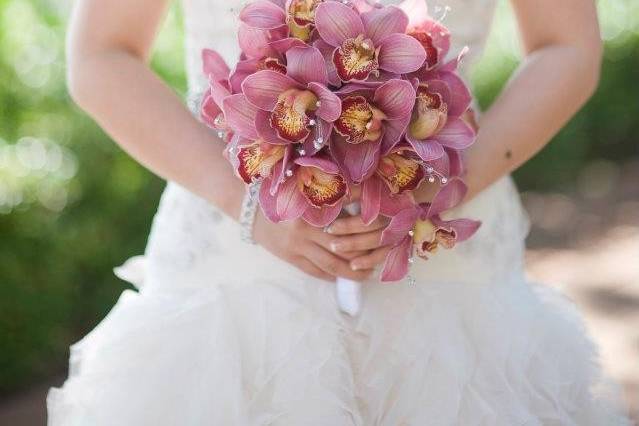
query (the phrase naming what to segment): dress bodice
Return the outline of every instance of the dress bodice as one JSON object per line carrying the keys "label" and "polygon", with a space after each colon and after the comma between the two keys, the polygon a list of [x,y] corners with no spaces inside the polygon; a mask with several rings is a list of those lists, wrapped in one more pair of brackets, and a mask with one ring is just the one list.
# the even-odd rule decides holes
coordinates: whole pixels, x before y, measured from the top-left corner
{"label": "dress bodice", "polygon": [[[207,83],[201,70],[201,52],[203,48],[210,48],[219,52],[232,68],[240,54],[237,38],[238,18],[239,12],[247,2],[246,0],[182,0],[184,10],[187,50],[187,64],[189,88],[191,95],[197,95],[206,88]],[[469,46],[469,53],[463,64],[462,72],[476,59],[481,55],[485,41],[490,30],[496,0],[426,0],[430,14],[436,17],[445,16],[443,22],[452,32],[452,44],[451,54],[456,54],[465,46]],[[381,0],[382,4],[397,4],[398,0]]]}

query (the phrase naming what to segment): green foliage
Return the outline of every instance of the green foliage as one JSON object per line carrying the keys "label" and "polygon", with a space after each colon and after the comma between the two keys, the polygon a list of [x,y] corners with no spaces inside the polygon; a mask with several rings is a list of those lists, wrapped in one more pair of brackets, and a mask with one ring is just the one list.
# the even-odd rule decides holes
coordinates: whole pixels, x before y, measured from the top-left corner
{"label": "green foliage", "polygon": [[[75,108],[66,93],[64,82],[64,34],[69,1],[53,0],[0,0],[0,394],[12,391],[42,376],[64,368],[68,345],[96,325],[126,286],[112,275],[112,267],[143,251],[149,227],[163,183],[132,161],[88,118]],[[608,30],[608,42],[601,87],[594,98],[545,150],[516,174],[523,189],[551,189],[572,184],[580,170],[588,161],[602,157],[618,162],[635,155],[638,109],[639,32],[628,14],[616,13],[604,23],[604,35]],[[512,43],[514,29],[505,18],[508,9],[501,8],[499,23],[490,43],[491,47],[475,74],[474,83],[482,105],[488,105],[494,98],[518,62]],[[157,45],[153,66],[180,94],[185,92],[180,11],[173,8]],[[603,1],[635,11],[634,0]],[[623,26],[614,20],[624,18]]]}

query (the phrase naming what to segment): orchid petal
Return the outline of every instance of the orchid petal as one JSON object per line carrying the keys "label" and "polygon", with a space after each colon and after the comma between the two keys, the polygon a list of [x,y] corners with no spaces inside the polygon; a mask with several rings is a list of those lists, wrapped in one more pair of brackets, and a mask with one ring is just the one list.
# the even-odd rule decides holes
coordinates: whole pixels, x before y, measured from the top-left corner
{"label": "orchid petal", "polygon": [[475,132],[468,124],[461,119],[450,120],[440,132],[431,138],[435,140],[445,147],[460,150],[467,148],[473,144],[475,140]]}
{"label": "orchid petal", "polygon": [[322,39],[317,39],[313,44],[314,48],[315,47],[321,52],[325,62],[325,66],[327,73],[328,82],[332,85],[337,87],[341,85],[341,81],[337,73],[337,70],[334,63],[332,59],[334,52],[336,48],[323,41]]}
{"label": "orchid petal", "polygon": [[450,171],[450,177],[461,177],[464,173],[464,167],[462,155],[459,151],[450,149],[445,149],[446,153],[449,159]]}
{"label": "orchid petal", "polygon": [[222,81],[210,81],[210,93],[213,98],[214,102],[219,106],[221,106],[225,98],[231,95],[231,93],[226,83]]}
{"label": "orchid petal", "polygon": [[259,197],[259,203],[262,211],[265,217],[272,222],[277,223],[281,221],[281,219],[277,213],[277,198],[270,193],[269,189],[272,183],[272,179],[267,177],[263,182],[260,188]]}
{"label": "orchid petal", "polygon": [[468,219],[455,219],[447,221],[443,221],[437,216],[430,218],[434,225],[439,226],[446,228],[450,228],[454,230],[456,235],[456,242],[462,242],[467,240],[474,235],[481,225],[481,221],[479,221]]}
{"label": "orchid petal", "polygon": [[308,85],[308,88],[318,97],[319,103],[319,107],[316,112],[317,116],[328,122],[332,122],[338,119],[341,113],[341,100],[337,95],[323,85],[313,82]]}
{"label": "orchid petal", "polygon": [[279,95],[291,88],[301,88],[302,86],[290,77],[271,70],[262,70],[247,77],[242,84],[242,91],[250,102],[257,107],[264,110],[272,111],[276,105]]}
{"label": "orchid petal", "polygon": [[442,73],[440,77],[448,86],[450,89],[450,101],[445,101],[448,105],[448,112],[450,117],[459,117],[469,108],[472,101],[472,96],[466,84],[459,76],[454,73]]}
{"label": "orchid petal", "polygon": [[382,110],[389,120],[404,118],[410,115],[413,108],[416,93],[411,83],[405,80],[396,79],[392,79],[378,87],[375,91],[373,102],[378,108]]}
{"label": "orchid petal", "polygon": [[450,106],[453,100],[451,90],[449,86],[445,81],[437,79],[426,81],[427,92],[434,94],[439,94],[443,103],[445,103],[448,107],[448,113],[450,116]]}
{"label": "orchid petal", "polygon": [[324,227],[330,224],[338,217],[342,210],[342,201],[332,206],[325,206],[321,208],[308,208],[303,215],[303,219],[308,223],[316,227]]}
{"label": "orchid petal", "polygon": [[215,128],[219,127],[215,121],[219,116],[223,112],[215,101],[210,91],[209,91],[203,99],[200,109],[200,116],[203,122],[207,124],[210,127]]}
{"label": "orchid petal", "polygon": [[319,120],[319,124],[321,127],[322,144],[316,144],[315,142],[317,138],[315,133],[311,133],[302,144],[302,148],[305,152],[305,154],[310,156],[314,155],[326,146],[332,134],[333,124],[324,120]]}
{"label": "orchid petal", "polygon": [[368,141],[357,144],[352,144],[347,142],[343,139],[334,137],[331,141],[331,152],[336,161],[341,165],[342,169],[350,180],[355,183],[360,183],[373,171],[379,159],[380,149],[380,141],[374,142]]}
{"label": "orchid petal", "polygon": [[341,45],[345,40],[355,38],[359,35],[364,33],[364,26],[358,13],[349,7],[341,3],[333,1],[324,2],[317,6],[315,13],[315,24],[321,38],[327,43],[336,47]]}
{"label": "orchid petal", "polygon": [[364,224],[368,225],[374,221],[378,216],[380,211],[381,195],[381,191],[382,183],[379,178],[375,176],[371,176],[362,183],[361,204],[361,217]]}
{"label": "orchid petal", "polygon": [[384,122],[384,133],[382,137],[381,148],[382,154],[386,154],[392,150],[397,144],[401,139],[407,128],[410,120],[410,115],[408,115],[403,118],[395,120],[388,120]]}
{"label": "orchid petal", "polygon": [[445,211],[453,208],[460,204],[467,192],[467,186],[459,179],[453,179],[440,189],[440,190],[434,197],[426,213],[426,217],[431,217]]}
{"label": "orchid petal", "polygon": [[262,29],[273,29],[286,24],[286,14],[284,9],[267,0],[258,0],[246,5],[241,11],[239,17],[242,22],[251,27]]}
{"label": "orchid petal", "polygon": [[377,45],[387,36],[394,33],[405,33],[409,20],[408,16],[399,8],[395,6],[389,6],[372,10],[361,15],[361,18],[365,28],[366,35]]}
{"label": "orchid petal", "polygon": [[260,60],[256,59],[246,59],[238,62],[233,70],[230,75],[229,80],[230,86],[233,93],[237,93],[241,92],[241,85],[246,78],[250,75],[254,73],[258,70],[258,65]]}
{"label": "orchid petal", "polygon": [[274,166],[272,173],[272,179],[269,190],[271,195],[275,195],[277,192],[281,183],[285,181],[287,177],[286,175],[286,171],[289,170],[290,164],[290,159],[292,154],[292,150],[291,145],[287,146],[284,154],[284,158]]}
{"label": "orchid petal", "polygon": [[296,177],[291,177],[281,184],[277,194],[277,215],[283,220],[291,220],[296,219],[303,215],[306,209],[310,207],[305,197],[299,189]]}
{"label": "orchid petal", "polygon": [[442,157],[445,153],[443,148],[437,141],[431,140],[419,140],[411,137],[409,131],[406,136],[407,140],[414,150],[423,161],[430,161],[435,160]]}
{"label": "orchid petal", "polygon": [[322,156],[303,156],[305,157],[300,157],[295,160],[295,163],[301,166],[310,167],[314,167],[319,169],[327,173],[332,174],[339,174],[340,170],[338,166],[334,162],[329,159]]}
{"label": "orchid petal", "polygon": [[238,41],[241,51],[245,54],[247,58],[252,58],[259,59],[269,55],[271,49],[270,49],[269,45],[272,41],[268,30],[264,30],[250,27],[244,23],[240,23],[238,30]]}
{"label": "orchid petal", "polygon": [[248,139],[255,140],[258,136],[255,127],[255,119],[257,111],[257,108],[251,104],[243,94],[230,95],[224,99],[222,109],[223,109],[226,121],[229,127],[240,135]]}
{"label": "orchid petal", "polygon": [[328,78],[324,59],[320,51],[314,47],[293,47],[286,52],[287,66],[287,74],[291,77],[304,84],[315,82],[322,84],[326,84]]}
{"label": "orchid petal", "polygon": [[269,45],[274,51],[283,56],[286,55],[288,50],[294,47],[305,47],[308,45],[299,39],[294,37],[288,37],[282,39],[271,42]]}
{"label": "orchid petal", "polygon": [[380,47],[379,58],[379,67],[384,70],[399,74],[405,74],[415,71],[421,67],[427,57],[424,49],[420,43],[412,37],[404,34],[395,33],[386,37],[379,46]]}
{"label": "orchid petal", "polygon": [[414,196],[410,192],[406,192],[399,194],[392,194],[387,185],[382,185],[380,203],[380,214],[391,217],[396,215],[403,210],[407,209],[414,208],[415,204]]}
{"label": "orchid petal", "polygon": [[412,208],[408,208],[401,211],[399,213],[392,217],[390,222],[382,233],[381,242],[382,245],[396,245],[404,238],[408,236],[410,231],[412,230],[419,216],[419,210],[413,206]]}
{"label": "orchid petal", "polygon": [[336,94],[342,95],[355,94],[353,93],[360,92],[356,94],[362,95],[370,99],[370,95],[374,94],[375,87],[368,85],[363,82],[354,82],[350,83],[346,83],[340,88],[335,91]]}
{"label": "orchid petal", "polygon": [[436,159],[426,162],[425,166],[430,166],[438,173],[442,175],[447,178],[451,177],[450,176],[450,167],[449,158],[446,151],[444,151],[444,155]]}
{"label": "orchid petal", "polygon": [[213,79],[217,81],[227,79],[230,73],[230,69],[224,60],[218,52],[208,49],[203,49],[202,54],[203,71],[205,75],[213,76]]}
{"label": "orchid petal", "polygon": [[387,255],[381,275],[381,282],[387,282],[398,281],[404,278],[408,274],[409,264],[409,260],[412,250],[412,239],[409,237],[405,237],[403,241],[397,246],[390,250],[390,251]]}

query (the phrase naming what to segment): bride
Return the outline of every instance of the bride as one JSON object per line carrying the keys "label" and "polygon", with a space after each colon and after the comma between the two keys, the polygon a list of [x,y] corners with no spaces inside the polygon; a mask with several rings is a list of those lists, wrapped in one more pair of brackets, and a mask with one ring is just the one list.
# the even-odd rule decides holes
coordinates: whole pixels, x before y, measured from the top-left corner
{"label": "bride", "polygon": [[[252,230],[256,245],[245,244],[240,237],[247,229],[237,224],[245,188],[222,156],[223,144],[189,112],[178,97],[148,68],[148,56],[169,0],[77,0],[69,37],[69,88],[74,99],[135,159],[169,182],[153,224],[145,256],[133,259],[115,272],[137,285],[138,291],[126,290],[105,320],[71,349],[70,377],[61,389],[52,389],[48,398],[49,426],[208,425],[384,425],[628,425],[618,406],[613,385],[608,385],[597,364],[597,353],[572,305],[552,290],[525,282],[523,256],[527,222],[509,174],[543,147],[588,98],[597,85],[601,50],[594,0],[512,0],[526,54],[521,66],[495,103],[481,116],[478,140],[467,156],[469,194],[457,214],[484,222],[474,239],[412,267],[415,284],[380,284],[374,272],[389,250],[378,243],[384,220],[365,227],[358,216],[338,219],[326,233],[298,221],[272,225],[258,211]],[[203,77],[200,52],[205,47],[217,49],[232,64],[239,55],[236,34],[241,0],[184,0],[190,97],[194,111],[207,82]],[[451,9],[446,19],[457,47],[470,46],[466,66],[481,53],[491,22],[495,0],[446,0]],[[336,307],[334,283],[337,276],[364,282],[362,312],[356,317],[345,316]]]}

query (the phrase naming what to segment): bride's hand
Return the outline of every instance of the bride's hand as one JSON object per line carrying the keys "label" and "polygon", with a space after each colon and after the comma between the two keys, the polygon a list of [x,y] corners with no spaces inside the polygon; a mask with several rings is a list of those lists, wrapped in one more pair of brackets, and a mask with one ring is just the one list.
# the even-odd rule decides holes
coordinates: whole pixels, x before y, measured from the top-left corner
{"label": "bride's hand", "polygon": [[334,253],[341,255],[346,254],[356,254],[349,257],[350,261],[350,269],[358,271],[369,271],[375,268],[379,264],[383,263],[391,247],[380,245],[382,233],[389,222],[388,218],[380,216],[369,225],[365,225],[362,221],[359,215],[358,216],[346,217],[338,219],[328,228],[328,232],[332,237],[330,245]]}
{"label": "bride's hand", "polygon": [[[371,244],[360,244],[359,241],[370,241],[369,229],[361,227],[353,230],[350,234],[363,232],[364,238],[360,239],[355,235],[345,236],[342,221],[351,219],[338,219],[331,227],[331,232],[336,224],[336,234],[332,235],[321,229],[308,224],[301,219],[276,224],[268,221],[258,209],[254,225],[254,238],[256,242],[278,257],[312,276],[329,281],[335,281],[338,276],[358,281],[365,281],[373,273],[372,268],[360,268],[354,271],[349,262],[353,258],[368,255],[369,249],[356,249],[360,246],[364,247]],[[349,250],[342,250],[341,243],[348,244]],[[358,240],[356,244],[349,237]]]}

